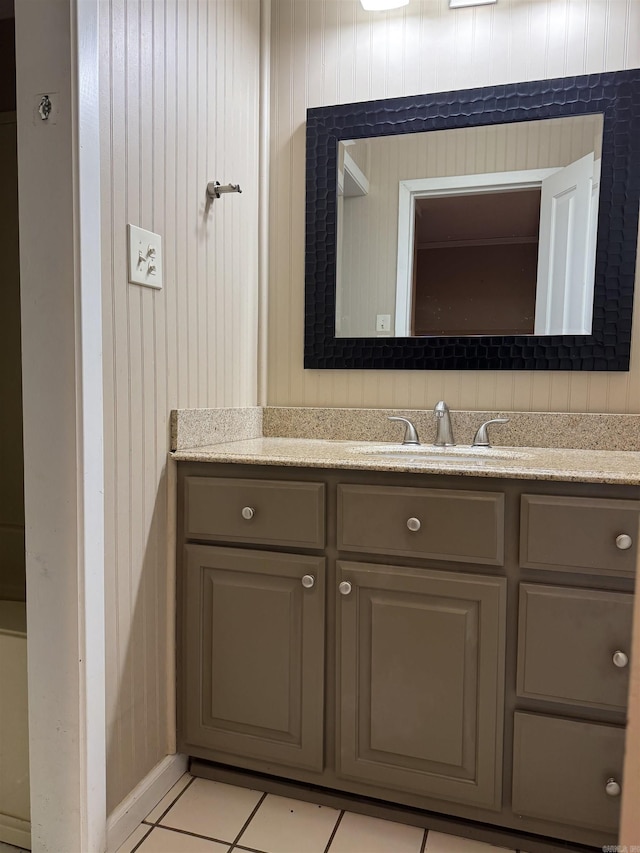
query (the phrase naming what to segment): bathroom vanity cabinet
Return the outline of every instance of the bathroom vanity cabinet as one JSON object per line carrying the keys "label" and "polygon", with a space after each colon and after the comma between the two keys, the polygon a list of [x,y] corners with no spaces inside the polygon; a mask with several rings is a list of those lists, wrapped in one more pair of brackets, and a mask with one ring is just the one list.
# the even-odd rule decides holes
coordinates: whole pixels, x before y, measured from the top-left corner
{"label": "bathroom vanity cabinet", "polygon": [[596,846],[615,842],[620,798],[634,574],[640,505],[638,487],[403,473],[181,462],[178,480],[179,749],[195,758],[509,830]]}

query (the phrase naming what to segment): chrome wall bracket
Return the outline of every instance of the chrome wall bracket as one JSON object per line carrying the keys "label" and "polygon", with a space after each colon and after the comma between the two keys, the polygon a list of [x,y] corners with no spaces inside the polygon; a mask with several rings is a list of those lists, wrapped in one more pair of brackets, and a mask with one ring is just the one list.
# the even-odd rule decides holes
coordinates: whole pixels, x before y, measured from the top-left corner
{"label": "chrome wall bracket", "polygon": [[207,183],[207,198],[209,202],[213,202],[215,199],[219,199],[222,194],[231,193],[241,193],[242,191],[239,184],[232,184],[222,185],[217,181]]}
{"label": "chrome wall bracket", "polygon": [[44,95],[41,100],[38,107],[38,111],[42,120],[44,121],[48,120],[51,114],[53,107],[51,100],[49,95]]}

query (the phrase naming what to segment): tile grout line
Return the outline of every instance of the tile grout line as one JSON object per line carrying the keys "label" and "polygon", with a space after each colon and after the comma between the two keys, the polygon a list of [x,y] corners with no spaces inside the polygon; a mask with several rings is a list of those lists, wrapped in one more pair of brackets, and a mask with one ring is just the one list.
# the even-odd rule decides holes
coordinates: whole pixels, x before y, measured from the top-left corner
{"label": "tile grout line", "polygon": [[246,851],[246,853],[266,853],[266,851],[258,850],[260,849],[247,847],[240,845],[238,845],[228,849],[227,853],[232,853],[232,851]]}
{"label": "tile grout line", "polygon": [[420,853],[425,853],[427,841],[429,831],[430,830],[426,829],[424,831],[423,838],[420,850]]}
{"label": "tile grout line", "polygon": [[141,845],[149,836],[154,827],[158,826],[158,822],[162,819],[175,804],[196,779],[192,776],[190,780],[179,793],[161,815],[155,823],[146,820],[146,818],[141,821],[140,826],[148,826],[149,830],[145,833],[143,837],[129,853],[135,853]]}
{"label": "tile grout line", "polygon": [[345,812],[344,810],[341,810],[334,827],[329,839],[324,849],[323,853],[329,853],[329,851],[334,839],[341,822],[344,816]]}
{"label": "tile grout line", "polygon": [[151,831],[155,829],[162,829],[168,832],[171,832],[214,842],[223,845],[231,845],[234,843],[215,837],[204,835],[190,831],[165,825],[155,824],[144,824],[149,826]]}
{"label": "tile grout line", "polygon": [[190,780],[179,793],[176,797],[164,811],[155,822],[148,821],[145,819],[142,823],[147,823],[153,826],[157,826],[183,795],[191,786],[194,782],[196,777],[192,776]]}
{"label": "tile grout line", "polygon": [[153,828],[150,824],[149,829],[140,840],[132,849],[129,853],[135,853],[139,849],[142,844],[149,836]]}
{"label": "tile grout line", "polygon": [[267,796],[267,792],[263,792],[261,797],[236,836],[229,849],[228,853],[232,853],[239,841],[241,837],[248,827],[255,815]]}

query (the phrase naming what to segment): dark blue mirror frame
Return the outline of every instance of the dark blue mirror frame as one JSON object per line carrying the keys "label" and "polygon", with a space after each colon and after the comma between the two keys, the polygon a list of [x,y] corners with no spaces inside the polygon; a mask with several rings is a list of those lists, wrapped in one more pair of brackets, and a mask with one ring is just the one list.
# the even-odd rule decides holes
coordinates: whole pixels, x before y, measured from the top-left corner
{"label": "dark blue mirror frame", "polygon": [[[306,149],[306,215],[304,367],[313,369],[492,370],[553,370],[628,371],[629,367],[640,192],[640,69],[315,108],[307,110]],[[382,338],[339,338],[335,337],[337,188],[337,153],[340,140],[487,125],[597,113],[604,115],[601,184],[597,240],[593,327],[591,335]]]}

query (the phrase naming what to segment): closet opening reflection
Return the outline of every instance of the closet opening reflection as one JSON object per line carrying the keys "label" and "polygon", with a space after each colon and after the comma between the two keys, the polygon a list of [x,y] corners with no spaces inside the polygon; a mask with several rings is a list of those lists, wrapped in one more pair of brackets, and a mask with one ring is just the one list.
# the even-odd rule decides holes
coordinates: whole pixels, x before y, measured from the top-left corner
{"label": "closet opening reflection", "polygon": [[534,334],[540,200],[541,190],[535,189],[416,199],[414,226],[413,301],[409,335]]}

